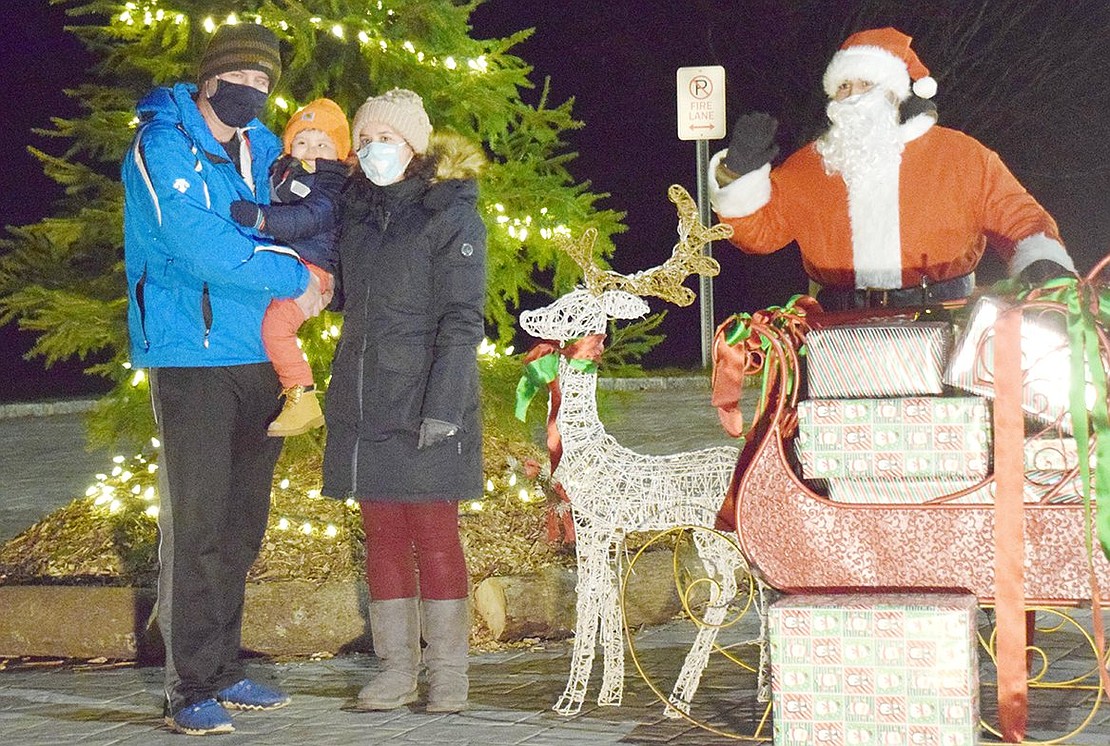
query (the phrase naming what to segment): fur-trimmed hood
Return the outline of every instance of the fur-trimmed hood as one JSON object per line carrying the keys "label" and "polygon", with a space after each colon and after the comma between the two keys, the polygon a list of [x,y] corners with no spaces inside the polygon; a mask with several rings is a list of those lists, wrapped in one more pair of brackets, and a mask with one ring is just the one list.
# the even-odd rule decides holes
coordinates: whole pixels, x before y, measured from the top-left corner
{"label": "fur-trimmed hood", "polygon": [[487,162],[485,154],[477,144],[461,135],[450,132],[433,132],[429,145],[428,156],[436,159],[435,181],[443,181],[453,179],[476,179]]}
{"label": "fur-trimmed hood", "polygon": [[487,161],[481,148],[463,136],[452,133],[433,133],[430,143],[428,155],[435,162],[435,173],[429,183],[422,203],[434,210],[442,210],[457,201],[472,206],[476,204],[478,195],[477,176]]}

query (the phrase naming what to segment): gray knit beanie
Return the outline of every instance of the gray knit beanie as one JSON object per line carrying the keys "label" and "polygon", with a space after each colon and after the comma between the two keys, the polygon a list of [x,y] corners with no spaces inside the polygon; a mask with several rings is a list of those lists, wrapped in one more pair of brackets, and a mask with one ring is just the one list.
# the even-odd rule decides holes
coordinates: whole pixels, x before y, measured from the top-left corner
{"label": "gray knit beanie", "polygon": [[360,145],[358,139],[363,126],[371,122],[382,122],[392,127],[399,133],[418,155],[427,152],[432,126],[419,95],[410,90],[396,88],[380,96],[368,98],[360,107],[355,114],[351,131],[354,149],[358,149]]}

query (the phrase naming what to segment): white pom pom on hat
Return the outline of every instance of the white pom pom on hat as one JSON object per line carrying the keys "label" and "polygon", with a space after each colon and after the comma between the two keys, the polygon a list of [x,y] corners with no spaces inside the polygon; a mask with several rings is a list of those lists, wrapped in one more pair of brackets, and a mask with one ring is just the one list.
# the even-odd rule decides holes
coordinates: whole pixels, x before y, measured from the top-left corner
{"label": "white pom pom on hat", "polygon": [[937,83],[935,79],[927,75],[914,81],[912,88],[914,94],[921,98],[928,99],[932,98],[937,93]]}
{"label": "white pom pom on hat", "polygon": [[913,93],[922,98],[931,98],[937,93],[937,84],[911,47],[911,37],[891,27],[857,32],[849,36],[843,43],[828,65],[823,78],[823,89],[831,99],[841,83],[848,80],[866,80],[891,91],[901,100],[908,98],[911,92],[911,79]]}

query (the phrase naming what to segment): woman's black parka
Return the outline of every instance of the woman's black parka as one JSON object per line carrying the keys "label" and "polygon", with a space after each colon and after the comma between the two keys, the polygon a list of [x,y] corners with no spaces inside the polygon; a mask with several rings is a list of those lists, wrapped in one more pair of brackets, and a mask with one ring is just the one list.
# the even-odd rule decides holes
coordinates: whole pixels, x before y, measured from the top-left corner
{"label": "woman's black parka", "polygon": [[[437,160],[433,179],[414,176],[382,188],[356,173],[345,192],[341,206],[339,243],[344,322],[326,394],[327,440],[324,457],[323,494],[339,498],[399,502],[472,499],[481,495],[483,487],[477,348],[483,339],[486,290],[486,229],[477,211],[477,170],[483,160],[478,148],[458,138],[435,138],[429,156]],[[418,431],[424,417],[457,425],[457,433],[434,445],[417,449]]]}

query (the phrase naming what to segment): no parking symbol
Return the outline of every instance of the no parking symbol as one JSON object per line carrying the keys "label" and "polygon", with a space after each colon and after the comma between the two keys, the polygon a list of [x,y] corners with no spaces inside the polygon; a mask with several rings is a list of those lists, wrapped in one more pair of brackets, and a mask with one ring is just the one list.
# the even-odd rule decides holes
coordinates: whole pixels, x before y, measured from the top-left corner
{"label": "no parking symbol", "polygon": [[678,137],[682,140],[704,140],[725,138],[727,130],[725,115],[725,72],[722,66],[680,67],[677,72],[677,113]]}

